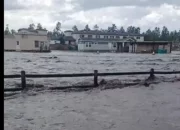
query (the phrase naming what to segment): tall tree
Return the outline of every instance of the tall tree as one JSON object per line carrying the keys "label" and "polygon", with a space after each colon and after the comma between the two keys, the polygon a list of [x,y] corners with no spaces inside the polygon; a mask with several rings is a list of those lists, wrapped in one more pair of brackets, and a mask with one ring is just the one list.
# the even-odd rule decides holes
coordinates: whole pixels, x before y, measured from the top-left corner
{"label": "tall tree", "polygon": [[75,24],[72,28],[72,29],[74,32],[78,31],[78,29],[76,25]]}
{"label": "tall tree", "polygon": [[169,32],[166,26],[163,26],[163,28],[161,34],[161,40],[165,40],[165,41],[169,39]]}
{"label": "tall tree", "polygon": [[41,24],[39,22],[37,25],[37,29],[43,29]]}
{"label": "tall tree", "polygon": [[125,33],[125,31],[123,27],[121,27],[119,31],[121,32],[119,33]]}
{"label": "tall tree", "polygon": [[60,32],[61,30],[61,23],[59,22],[58,21],[55,28],[57,32]]}
{"label": "tall tree", "polygon": [[86,31],[90,31],[89,25],[88,24],[86,25],[84,30]]}
{"label": "tall tree", "polygon": [[134,27],[133,29],[135,34],[140,34],[140,27]]}
{"label": "tall tree", "polygon": [[13,29],[11,29],[11,34],[15,35],[14,34],[17,32]]}
{"label": "tall tree", "polygon": [[28,29],[34,30],[35,28],[35,24],[33,23],[29,25]]}
{"label": "tall tree", "polygon": [[95,25],[94,26],[94,30],[98,30],[99,28],[97,24]]}
{"label": "tall tree", "polygon": [[117,30],[117,26],[114,24],[112,24],[112,30],[113,32]]}
{"label": "tall tree", "polygon": [[126,32],[129,33],[135,33],[135,27],[131,26],[128,27]]}
{"label": "tall tree", "polygon": [[9,25],[7,23],[6,26],[4,33],[6,35],[10,34],[9,27]]}

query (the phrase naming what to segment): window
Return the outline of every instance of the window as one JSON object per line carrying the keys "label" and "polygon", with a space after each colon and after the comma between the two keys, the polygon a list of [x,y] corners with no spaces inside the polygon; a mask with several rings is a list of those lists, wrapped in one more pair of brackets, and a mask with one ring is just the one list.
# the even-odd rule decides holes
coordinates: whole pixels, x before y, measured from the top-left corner
{"label": "window", "polygon": [[105,39],[108,39],[108,36],[104,36]]}
{"label": "window", "polygon": [[89,47],[91,47],[91,43],[89,43]]}
{"label": "window", "polygon": [[136,39],[140,39],[140,37],[136,37]]}
{"label": "window", "polygon": [[120,36],[116,36],[117,39],[121,37]]}
{"label": "window", "polygon": [[84,35],[80,35],[81,38],[84,38]]}
{"label": "window", "polygon": [[124,36],[123,35],[123,39],[126,39],[128,37]]}
{"label": "window", "polygon": [[86,43],[86,47],[88,47],[88,43]]}
{"label": "window", "polygon": [[116,47],[116,43],[113,43],[113,47]]}
{"label": "window", "polygon": [[113,39],[114,37],[115,36],[111,36],[109,37]]}
{"label": "window", "polygon": [[100,38],[100,35],[96,35],[96,38]]}
{"label": "window", "polygon": [[19,45],[19,41],[17,41],[17,45]]}
{"label": "window", "polygon": [[88,35],[88,38],[92,38],[92,35]]}
{"label": "window", "polygon": [[39,41],[35,41],[35,47],[38,48],[39,46]]}

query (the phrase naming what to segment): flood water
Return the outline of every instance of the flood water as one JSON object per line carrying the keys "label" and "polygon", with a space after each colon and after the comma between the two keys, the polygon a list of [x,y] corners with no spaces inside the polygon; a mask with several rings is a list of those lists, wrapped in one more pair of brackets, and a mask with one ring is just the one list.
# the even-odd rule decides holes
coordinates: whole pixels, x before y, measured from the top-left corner
{"label": "flood water", "polygon": [[[162,54],[158,55],[146,54],[142,54],[120,53],[99,53],[101,54],[94,53],[72,52],[54,51],[50,53],[27,53],[9,52],[5,52],[4,57],[5,57],[4,66],[4,74],[20,74],[20,70],[25,70],[27,74],[53,74],[82,73],[93,73],[94,70],[98,70],[98,72],[123,72],[144,71],[148,71],[152,68],[159,71],[167,71],[180,70],[180,52],[175,52],[171,54]],[[81,82],[86,82],[90,84],[93,83],[93,78],[86,78],[80,77],[82,78],[60,78],[32,79],[28,79],[27,83],[32,84],[42,84],[47,87],[56,86],[67,86],[75,84]],[[106,79],[119,79],[123,80],[138,79],[143,79],[149,76],[123,76],[99,77]],[[20,79],[5,79],[5,87],[15,86],[16,83],[20,83]],[[167,77],[173,77],[177,75],[161,75]]]}
{"label": "flood water", "polygon": [[[170,83],[162,82],[158,84],[153,84],[148,87],[144,87],[143,85],[137,85],[120,89],[110,89],[102,90],[98,88],[92,90],[77,92],[47,91],[38,91],[32,90],[19,93],[4,99],[4,122],[5,130],[86,130],[90,130],[94,129],[101,130],[117,130],[121,129],[126,130],[138,130],[142,129],[151,130],[180,130],[180,82]],[[152,68],[159,71],[167,71],[180,70],[180,52],[174,52],[170,54],[153,55],[149,54],[137,54],[115,53],[102,53],[98,54],[94,53],[66,52],[58,51],[54,51],[50,53],[30,53],[8,52],[4,52],[4,74],[20,74],[20,70],[25,70],[27,74],[78,73],[90,73],[97,69],[100,72],[121,72],[144,71],[148,71]],[[45,86],[43,87],[66,86],[81,83],[89,84],[93,83],[93,77],[91,78],[75,78],[27,79],[27,84],[40,84]],[[146,79],[148,75],[146,76],[124,76],[100,77],[99,80],[104,79],[111,82],[115,80],[122,81],[127,81],[140,79]],[[5,87],[16,87],[20,83],[20,79],[5,79]],[[156,77],[164,78],[165,80],[179,78],[179,74],[174,75],[159,75]]]}

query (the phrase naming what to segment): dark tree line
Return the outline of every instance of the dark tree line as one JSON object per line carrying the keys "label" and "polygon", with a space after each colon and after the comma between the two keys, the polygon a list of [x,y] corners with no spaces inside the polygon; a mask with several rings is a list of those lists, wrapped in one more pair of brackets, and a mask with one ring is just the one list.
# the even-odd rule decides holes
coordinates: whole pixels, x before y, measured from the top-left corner
{"label": "dark tree line", "polygon": [[[148,29],[147,31],[143,32],[141,32],[141,28],[140,27],[132,26],[127,27],[126,30],[122,25],[119,29],[115,24],[113,24],[105,29],[99,29],[99,27],[96,23],[93,28],[92,30],[107,32],[118,32],[122,33],[139,34],[144,34],[145,36],[145,40],[150,41],[167,41],[180,42],[180,30],[169,31],[167,27],[165,26],[161,27],[163,28],[157,27],[156,27],[153,29]],[[62,43],[66,42],[64,40],[64,34],[61,30],[61,23],[59,22],[57,22],[53,31],[48,31],[48,37],[52,39],[59,39]],[[15,34],[16,32],[16,30],[12,29],[10,31],[8,24],[7,24],[5,29],[4,32],[5,35],[11,34]],[[40,23],[36,24],[38,25],[36,27],[33,23],[29,25],[28,29],[33,29],[31,30],[38,29],[44,29]],[[86,25],[85,26],[84,31],[91,31],[91,29],[88,24]],[[73,31],[78,31],[78,28],[75,24],[72,28]]]}
{"label": "dark tree line", "polygon": [[[116,25],[114,24],[113,23],[111,27],[110,25],[107,29],[99,29],[98,25],[97,24],[95,25],[94,26],[92,30],[96,30],[108,32],[118,32],[122,33],[137,34],[144,34],[146,42],[147,41],[167,41],[180,42],[180,30],[169,31],[167,27],[165,26],[161,27],[163,28],[157,27],[156,27],[153,29],[149,29],[146,31],[141,33],[141,29],[140,27],[130,26],[125,29],[123,26],[118,29]],[[84,31],[89,31],[91,30],[87,24],[84,29]],[[72,29],[74,30],[72,31],[78,31],[78,29],[76,25],[74,25]]]}

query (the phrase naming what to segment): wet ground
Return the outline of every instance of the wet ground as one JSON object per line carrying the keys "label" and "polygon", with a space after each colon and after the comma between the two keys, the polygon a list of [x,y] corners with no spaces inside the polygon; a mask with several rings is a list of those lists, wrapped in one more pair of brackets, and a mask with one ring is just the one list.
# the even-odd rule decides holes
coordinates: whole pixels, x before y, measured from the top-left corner
{"label": "wet ground", "polygon": [[[4,104],[4,122],[5,130],[77,130],[90,130],[94,129],[101,130],[117,130],[121,129],[126,130],[139,130],[143,129],[150,130],[180,130],[180,84],[179,79],[180,75],[176,74],[177,75],[157,75],[156,80],[158,84],[150,84],[147,86],[140,84],[131,86],[121,87],[122,83],[132,82],[136,81],[140,82],[145,80],[149,76],[126,76],[100,77],[98,81],[106,81],[97,88],[91,89],[87,91],[53,91],[42,89],[57,86],[64,86],[76,84],[89,84],[93,83],[93,78],[64,78],[42,79],[28,79],[27,83],[31,86],[39,84],[41,87],[35,89],[31,89],[17,94],[5,97]],[[100,72],[148,71],[152,68],[161,71],[167,71],[180,70],[180,52],[175,52],[171,54],[158,55],[144,54],[126,54],[102,53],[98,54],[94,53],[64,52],[53,51],[52,53],[21,53],[11,52],[5,53],[5,57],[4,74],[19,74],[21,70],[25,70],[28,74],[69,73],[78,73],[93,72],[96,68]],[[5,87],[17,87],[21,80],[17,79],[5,79]]]}

